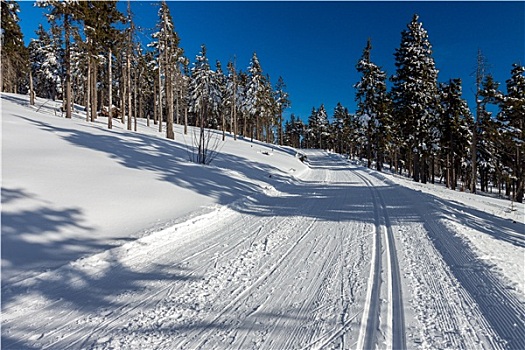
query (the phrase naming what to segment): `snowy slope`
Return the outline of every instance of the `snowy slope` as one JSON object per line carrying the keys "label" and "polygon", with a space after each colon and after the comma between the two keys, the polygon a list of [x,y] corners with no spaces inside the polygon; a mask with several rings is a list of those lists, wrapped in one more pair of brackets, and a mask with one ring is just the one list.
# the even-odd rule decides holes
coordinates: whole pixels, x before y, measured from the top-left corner
{"label": "snowy slope", "polygon": [[[3,282],[19,280],[29,274],[61,265],[91,252],[105,249],[153,230],[181,219],[197,210],[209,210],[217,205],[227,204],[272,185],[273,180],[269,175],[285,175],[304,169],[304,165],[288,150],[278,150],[262,144],[243,141],[225,143],[221,148],[221,154],[210,166],[205,167],[189,162],[188,148],[184,142],[191,144],[192,135],[182,136],[178,127],[175,142],[165,140],[155,127],[147,128],[141,124],[140,133],[124,131],[125,126],[117,122],[113,132],[104,128],[106,121],[101,118],[95,125],[86,123],[83,119],[67,120],[54,115],[54,111],[50,109],[44,114],[32,111],[45,103],[44,108],[57,103],[38,99],[35,108],[24,108],[19,104],[28,104],[25,96],[3,95],[2,102],[3,149],[2,186],[2,236],[4,247],[2,251]],[[78,113],[77,118],[85,118]]]}
{"label": "snowy slope", "polygon": [[118,121],[115,130],[106,130],[103,117],[94,125],[77,118],[68,121],[54,114],[53,102],[37,100],[37,107],[28,107],[26,96],[2,94],[2,349],[299,349],[410,348],[519,349],[525,347],[524,249],[525,243],[524,207],[501,200],[449,191],[438,186],[415,184],[394,175],[379,174],[327,152],[308,150],[309,166],[298,161],[294,150],[227,138],[211,166],[198,166],[188,161],[188,147],[178,126],[175,141],[168,141],[152,127],[140,126],[140,133],[124,131]]}

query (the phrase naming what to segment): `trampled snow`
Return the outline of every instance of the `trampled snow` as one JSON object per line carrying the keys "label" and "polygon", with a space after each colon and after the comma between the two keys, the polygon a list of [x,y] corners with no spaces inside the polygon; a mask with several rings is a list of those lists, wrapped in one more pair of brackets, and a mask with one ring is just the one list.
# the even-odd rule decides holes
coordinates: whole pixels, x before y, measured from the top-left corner
{"label": "trampled snow", "polygon": [[299,150],[309,157],[305,164],[296,157],[296,150],[227,136],[211,166],[190,163],[192,135],[183,135],[181,126],[176,126],[175,141],[166,140],[161,133],[139,121],[139,132],[128,131],[117,121],[113,130],[105,129],[105,117],[89,124],[80,108],[70,121],[61,117],[57,102],[38,99],[32,108],[26,96],[2,93],[2,349],[266,349],[443,348],[486,349],[525,348],[524,206],[501,199],[447,190],[441,186],[414,183],[398,176],[374,172],[334,154],[317,150]]}

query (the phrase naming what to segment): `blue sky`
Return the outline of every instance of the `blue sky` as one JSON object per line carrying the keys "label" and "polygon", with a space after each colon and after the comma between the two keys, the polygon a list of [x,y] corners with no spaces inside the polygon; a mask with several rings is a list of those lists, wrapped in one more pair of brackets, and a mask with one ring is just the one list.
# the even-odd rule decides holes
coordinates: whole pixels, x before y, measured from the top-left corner
{"label": "blue sky", "polygon": [[[330,117],[338,101],[351,111],[355,111],[355,91],[353,86],[360,78],[355,68],[368,39],[372,39],[372,61],[383,67],[389,76],[395,73],[394,52],[400,44],[401,32],[411,20],[414,13],[418,13],[433,47],[436,66],[440,72],[438,78],[441,83],[457,77],[463,79],[463,95],[474,110],[474,79],[477,51],[481,49],[490,66],[490,71],[503,87],[510,74],[512,63],[525,64],[525,2],[435,2],[431,1],[413,2],[368,1],[364,2],[342,1],[329,2],[323,1],[260,2],[250,1],[211,2],[197,1],[168,1],[170,10],[186,56],[193,62],[202,44],[206,44],[212,65],[218,58],[225,68],[227,61],[236,57],[237,68],[247,70],[252,53],[256,51],[263,69],[274,85],[280,75],[284,78],[293,106],[287,110],[286,115],[295,114],[307,120],[312,108],[324,104]],[[143,28],[142,40],[148,41],[156,23],[158,6],[155,2],[133,1],[131,5],[136,23]],[[46,22],[41,10],[33,7],[33,2],[21,2],[20,23],[27,43],[33,36],[38,24]],[[124,12],[127,2],[119,4]]]}

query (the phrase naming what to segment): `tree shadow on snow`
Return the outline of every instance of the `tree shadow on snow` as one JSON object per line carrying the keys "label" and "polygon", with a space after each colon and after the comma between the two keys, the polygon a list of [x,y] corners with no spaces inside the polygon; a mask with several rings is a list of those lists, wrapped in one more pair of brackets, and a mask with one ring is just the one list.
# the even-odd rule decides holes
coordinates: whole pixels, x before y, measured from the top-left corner
{"label": "tree shadow on snow", "polygon": [[[262,216],[294,216],[299,215],[318,218],[328,221],[373,221],[373,215],[367,209],[373,205],[368,195],[368,188],[361,185],[353,187],[352,193],[348,192],[349,183],[310,183],[306,181],[298,181],[299,185],[287,185],[288,178],[284,177],[277,168],[242,157],[219,152],[211,166],[204,166],[188,162],[188,149],[182,144],[152,136],[131,132],[121,131],[117,132],[93,126],[102,134],[94,134],[73,129],[57,127],[41,121],[19,116],[45,130],[55,133],[65,140],[77,146],[105,153],[120,164],[129,168],[150,171],[154,177],[200,194],[215,198],[219,204],[229,204],[238,199],[249,197],[248,206],[235,209],[247,214]],[[243,178],[259,180],[276,185],[286,195],[281,197],[273,197],[260,192],[264,189]],[[325,210],[320,212],[311,205],[313,201],[322,201],[326,202]],[[290,197],[303,196],[305,205],[297,206],[298,201]],[[222,169],[232,169],[241,176],[235,176]],[[336,171],[345,171],[344,166],[331,166]]]}
{"label": "tree shadow on snow", "polygon": [[[109,256],[101,259],[76,262],[75,266],[69,265],[54,271],[54,279],[43,275],[33,282],[30,286],[15,284],[2,289],[2,308],[17,308],[17,297],[30,293],[35,300],[42,298],[51,302],[50,309],[40,310],[37,305],[33,311],[24,313],[24,322],[20,323],[15,320],[3,322],[1,348],[12,349],[34,349],[35,338],[40,334],[48,338],[42,340],[46,345],[55,330],[62,335],[68,336],[71,329],[75,329],[78,322],[85,322],[87,327],[94,327],[101,332],[106,321],[110,325],[113,316],[118,317],[124,315],[130,307],[135,308],[138,304],[129,305],[130,297],[135,291],[141,295],[154,296],[158,293],[169,293],[168,289],[158,289],[154,286],[156,281],[170,282],[162,285],[172,286],[178,283],[203,278],[177,264],[163,265],[155,263],[141,264],[133,269],[125,265],[119,257],[112,255],[109,250]],[[23,336],[11,335],[10,328],[14,326],[18,334],[23,332]],[[92,273],[89,264],[101,265],[99,269],[95,266],[96,273]],[[89,336],[96,337],[100,334],[92,331]],[[41,320],[37,322],[26,321],[33,318]],[[147,297],[135,303],[147,302]],[[48,317],[47,322],[43,321],[44,314]],[[55,317],[49,318],[49,312],[53,313]],[[70,322],[72,327],[68,327]],[[71,335],[75,336],[74,331]]]}
{"label": "tree shadow on snow", "polygon": [[523,304],[494,271],[487,261],[481,259],[474,251],[470,242],[454,232],[442,222],[442,219],[453,220],[468,228],[474,229],[494,238],[524,248],[525,233],[525,225],[508,220],[450,201],[445,201],[433,195],[399,186],[375,172],[368,173],[393,185],[383,189],[382,193],[388,207],[388,214],[393,221],[402,222],[414,221],[423,223],[434,246],[440,254],[456,279],[475,301],[488,323],[501,339],[506,349],[525,349],[525,308]]}
{"label": "tree shadow on snow", "polygon": [[[22,189],[8,188],[2,187],[2,204],[7,204],[28,199],[35,200],[38,206],[30,209],[10,211],[8,207],[3,207],[1,215],[2,244],[1,248],[2,266],[9,266],[9,273],[3,272],[2,281],[4,285],[6,277],[11,283],[29,276],[15,275],[21,271],[26,271],[33,268],[37,269],[43,261],[58,264],[78,257],[79,249],[104,249],[110,247],[99,243],[94,239],[77,239],[73,238],[63,239],[58,232],[65,230],[76,232],[92,232],[92,228],[82,224],[83,214],[79,208],[70,208],[64,209],[51,207],[49,203],[37,199],[35,195],[28,193]],[[2,298],[3,303],[9,300]]]}
{"label": "tree shadow on snow", "polygon": [[[96,128],[99,133],[94,134],[70,128],[62,128],[37,120],[22,116],[18,116],[36,125],[42,129],[56,134],[60,137],[74,145],[107,154],[120,164],[128,168],[150,171],[156,178],[194,191],[205,196],[210,196],[216,199],[219,204],[227,204],[243,196],[249,195],[257,191],[252,183],[226,174],[217,166],[204,166],[192,163],[188,159],[190,150],[181,144],[165,139],[138,133],[123,131],[117,132],[97,127]],[[257,163],[245,158],[221,153],[216,159],[217,164],[224,162],[231,164],[250,164],[250,167],[241,166],[233,168],[249,178],[255,170],[268,174],[278,170],[265,164]]]}

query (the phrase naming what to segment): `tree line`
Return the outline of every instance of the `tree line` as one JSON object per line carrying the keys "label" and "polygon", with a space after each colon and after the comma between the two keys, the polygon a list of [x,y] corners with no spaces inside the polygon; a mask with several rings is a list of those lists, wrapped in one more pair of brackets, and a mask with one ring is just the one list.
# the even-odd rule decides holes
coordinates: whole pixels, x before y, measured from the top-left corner
{"label": "tree line", "polygon": [[[525,67],[519,64],[513,64],[509,78],[506,82],[506,93],[501,91],[500,86],[488,71],[487,64],[482,52],[478,51],[476,73],[476,108],[473,114],[462,96],[462,79],[455,78],[439,83],[427,31],[423,27],[417,14],[407,26],[401,33],[401,44],[394,52],[396,72],[390,77],[371,60],[372,44],[369,39],[356,68],[362,78],[354,85],[357,110],[353,115],[338,102],[330,122],[324,105],[313,109],[306,123],[294,114],[284,125],[285,144],[297,147],[330,149],[353,158],[365,159],[368,166],[381,171],[385,164],[398,174],[405,174],[422,183],[443,181],[447,187],[476,193],[478,189],[486,193],[494,189],[519,202],[523,202],[525,179],[525,73]],[[392,84],[391,90],[386,86],[389,79]]]}
{"label": "tree line", "polygon": [[101,112],[108,116],[108,128],[112,128],[113,118],[118,117],[131,130],[136,130],[136,120],[141,117],[158,126],[161,133],[164,125],[167,138],[174,139],[173,124],[183,124],[185,134],[189,125],[217,129],[239,136],[275,143],[282,138],[282,130],[275,134],[274,127],[282,123],[283,111],[291,104],[282,76],[273,87],[268,75],[264,73],[255,51],[245,72],[237,69],[235,60],[228,62],[225,68],[218,60],[212,67],[204,44],[191,65],[181,46],[167,2],[163,1],[159,4],[158,17],[155,30],[148,43],[139,40],[129,3],[127,13],[121,13],[117,8],[117,1],[67,1],[55,0],[37,1],[37,6],[47,9],[46,15],[50,28],[46,31],[41,24],[36,31],[37,37],[25,48],[18,20],[19,5],[15,1],[2,0],[2,67],[2,91],[28,93],[30,89],[36,96],[63,100],[63,109],[66,118],[71,118],[74,103],[86,106],[86,119],[93,122]]}
{"label": "tree line", "polygon": [[484,55],[478,52],[476,74],[476,109],[471,112],[462,96],[462,83],[459,78],[439,83],[428,34],[416,14],[401,33],[401,44],[394,52],[396,73],[389,77],[372,59],[372,41],[368,41],[355,68],[362,78],[354,85],[357,108],[354,114],[338,103],[330,119],[324,105],[314,108],[306,122],[300,117],[292,114],[288,120],[283,121],[283,112],[292,104],[282,76],[273,87],[254,52],[246,71],[238,70],[236,60],[229,61],[224,69],[218,60],[212,69],[204,44],[193,63],[186,57],[166,2],[160,2],[155,32],[146,47],[138,38],[129,3],[127,13],[120,13],[114,1],[38,1],[37,5],[47,9],[46,16],[50,26],[48,32],[41,25],[36,32],[38,38],[25,47],[18,21],[19,4],[11,0],[2,0],[2,91],[25,93],[62,101],[65,118],[71,118],[74,103],[86,106],[86,121],[94,121],[100,113],[108,116],[108,128],[112,128],[113,119],[118,118],[130,130],[137,130],[137,118],[145,119],[148,126],[152,123],[170,139],[174,139],[173,124],[184,125],[184,133],[188,133],[188,126],[196,126],[200,132],[195,138],[198,150],[196,161],[203,163],[210,159],[205,147],[209,139],[205,130],[217,129],[226,134],[296,147],[330,149],[349,156],[365,159],[368,166],[381,171],[385,165],[424,183],[441,180],[451,189],[488,191],[494,187],[519,202],[523,201],[525,178],[524,132],[525,106],[525,67],[514,63],[504,93],[488,71]]}

